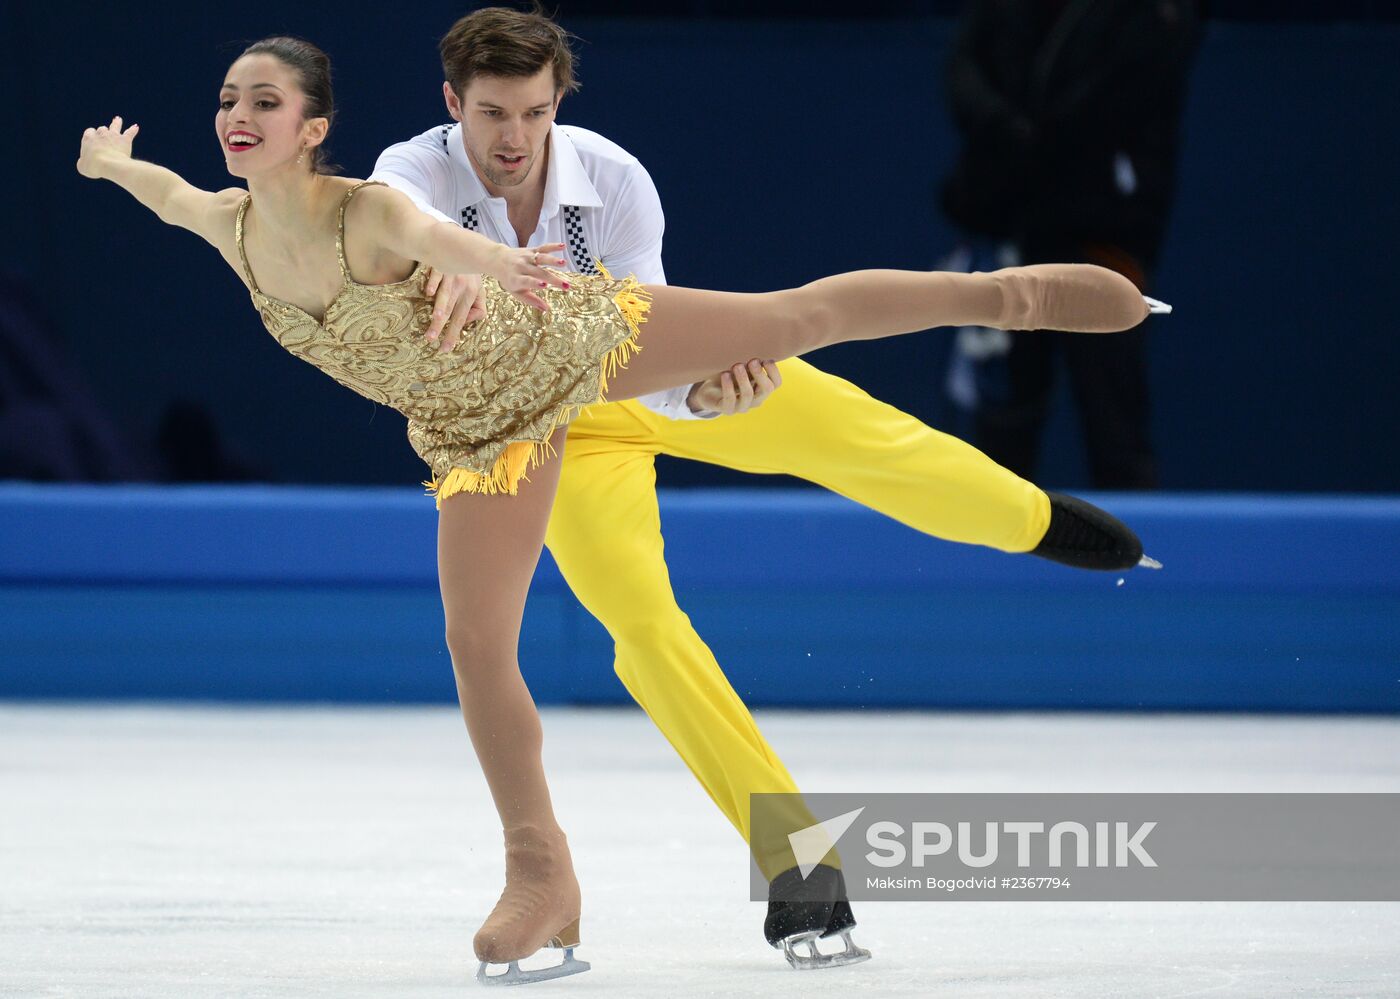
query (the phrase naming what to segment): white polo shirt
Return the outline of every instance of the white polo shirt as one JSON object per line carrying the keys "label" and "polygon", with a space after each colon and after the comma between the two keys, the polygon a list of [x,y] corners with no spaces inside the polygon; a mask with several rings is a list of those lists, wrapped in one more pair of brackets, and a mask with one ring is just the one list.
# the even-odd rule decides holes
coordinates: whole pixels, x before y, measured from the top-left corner
{"label": "white polo shirt", "polygon": [[[431,214],[475,231],[509,246],[564,243],[575,271],[594,272],[595,257],[614,275],[634,274],[642,283],[665,284],[661,257],[664,217],[659,198],[649,174],[635,157],[604,137],[580,127],[551,125],[548,170],[539,223],[527,242],[520,245],[508,218],[506,200],[490,196],[469,160],[461,136],[461,123],[450,123],[389,147],[380,156],[370,177],[403,192]],[[695,419],[686,402],[689,384],[638,398],[647,408],[673,419]]]}

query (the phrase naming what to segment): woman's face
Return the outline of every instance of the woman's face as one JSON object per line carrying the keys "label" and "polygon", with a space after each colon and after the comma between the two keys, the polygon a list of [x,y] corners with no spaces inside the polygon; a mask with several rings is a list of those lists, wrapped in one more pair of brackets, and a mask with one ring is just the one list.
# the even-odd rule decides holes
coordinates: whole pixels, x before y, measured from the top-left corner
{"label": "woman's face", "polygon": [[229,172],[235,176],[247,178],[295,166],[298,155],[321,141],[313,124],[326,120],[302,121],[304,97],[299,87],[297,72],[273,56],[262,52],[242,57],[231,66],[220,90],[216,129]]}

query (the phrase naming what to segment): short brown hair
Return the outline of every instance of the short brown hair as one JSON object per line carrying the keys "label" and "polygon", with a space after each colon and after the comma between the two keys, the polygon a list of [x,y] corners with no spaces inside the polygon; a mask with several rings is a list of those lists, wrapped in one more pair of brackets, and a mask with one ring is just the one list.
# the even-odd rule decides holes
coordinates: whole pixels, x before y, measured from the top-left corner
{"label": "short brown hair", "polygon": [[573,92],[580,88],[573,71],[575,57],[570,47],[571,35],[545,13],[537,2],[529,11],[500,7],[481,8],[459,19],[439,42],[439,49],[445,78],[459,98],[475,76],[491,76],[513,78],[533,76],[546,66],[552,66],[556,91]]}

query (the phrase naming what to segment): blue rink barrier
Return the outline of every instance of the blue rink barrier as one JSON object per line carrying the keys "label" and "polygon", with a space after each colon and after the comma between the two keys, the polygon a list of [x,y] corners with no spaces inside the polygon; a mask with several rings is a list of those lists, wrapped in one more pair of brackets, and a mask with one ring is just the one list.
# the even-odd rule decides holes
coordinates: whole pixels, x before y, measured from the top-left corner
{"label": "blue rink barrier", "polygon": [[[709,490],[661,494],[668,560],[679,600],[746,701],[769,706],[1344,711],[1400,711],[1400,498],[1101,494],[1096,500],[1134,526],[1166,569],[1113,574],[1078,572],[1034,559],[937,541],[837,497],[811,491]],[[436,586],[435,515],[431,502],[412,489],[240,487],[113,487],[0,484],[0,698],[136,698],[372,702],[451,701],[455,696]],[[611,704],[628,701],[611,668],[611,640],[575,601],[546,554],[532,589],[521,647],[522,667],[540,703]]]}

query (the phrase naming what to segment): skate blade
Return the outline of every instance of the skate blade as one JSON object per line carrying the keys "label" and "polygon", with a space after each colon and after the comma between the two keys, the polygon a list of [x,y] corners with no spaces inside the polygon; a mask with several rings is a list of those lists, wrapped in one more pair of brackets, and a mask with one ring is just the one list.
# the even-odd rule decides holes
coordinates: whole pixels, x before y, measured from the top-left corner
{"label": "skate blade", "polygon": [[1171,305],[1143,295],[1144,301],[1149,305],[1149,314],[1168,314],[1172,313],[1173,309]]}
{"label": "skate blade", "polygon": [[[855,945],[848,930],[840,931],[839,935],[846,947],[841,953],[823,954],[817,949],[817,940],[821,938],[821,931],[817,930],[793,935],[782,940],[784,955],[791,967],[797,970],[818,970],[860,963],[871,958],[871,952]],[[796,949],[799,945],[805,945],[809,954],[798,953]]]}
{"label": "skate blade", "polygon": [[564,961],[559,965],[543,969],[525,970],[520,969],[518,960],[509,962],[505,972],[492,975],[487,972],[488,962],[481,961],[476,978],[482,985],[522,985],[563,978],[590,970],[591,965],[587,962],[574,958],[572,946],[564,950]]}
{"label": "skate blade", "polygon": [[1163,564],[1155,559],[1144,554],[1136,565],[1139,567],[1158,570],[1163,569]]}

